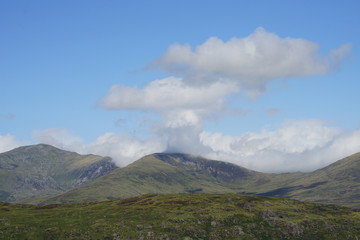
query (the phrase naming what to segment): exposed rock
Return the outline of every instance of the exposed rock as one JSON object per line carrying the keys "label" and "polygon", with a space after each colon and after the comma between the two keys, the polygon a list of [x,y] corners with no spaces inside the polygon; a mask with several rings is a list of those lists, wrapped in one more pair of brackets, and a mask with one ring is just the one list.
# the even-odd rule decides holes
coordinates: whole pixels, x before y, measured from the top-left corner
{"label": "exposed rock", "polygon": [[93,180],[97,178],[105,175],[110,172],[116,168],[118,168],[116,166],[109,157],[106,157],[102,159],[101,160],[94,163],[85,168],[80,175],[76,178],[74,182],[74,186],[78,186]]}
{"label": "exposed rock", "polygon": [[241,226],[235,226],[234,229],[235,233],[239,235],[245,235],[245,232],[244,234],[243,230]]}

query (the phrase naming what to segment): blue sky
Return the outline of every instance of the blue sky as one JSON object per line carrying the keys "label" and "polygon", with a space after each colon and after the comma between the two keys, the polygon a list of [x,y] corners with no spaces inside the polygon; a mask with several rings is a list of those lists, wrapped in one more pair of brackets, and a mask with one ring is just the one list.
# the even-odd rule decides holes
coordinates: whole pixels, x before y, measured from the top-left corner
{"label": "blue sky", "polygon": [[119,165],[123,166],[146,154],[159,151],[180,151],[232,162],[257,170],[275,172],[284,171],[313,170],[360,150],[359,110],[356,103],[360,102],[359,85],[360,30],[357,26],[360,21],[358,1],[141,1],[5,1],[0,6],[0,153],[26,144],[47,143],[72,151],[112,156]]}

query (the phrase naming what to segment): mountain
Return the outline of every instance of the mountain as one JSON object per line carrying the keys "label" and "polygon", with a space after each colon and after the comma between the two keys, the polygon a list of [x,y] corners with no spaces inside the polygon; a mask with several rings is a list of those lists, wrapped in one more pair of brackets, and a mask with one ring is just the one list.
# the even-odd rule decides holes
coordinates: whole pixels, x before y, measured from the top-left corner
{"label": "mountain", "polygon": [[[179,154],[154,154],[146,156],[123,168],[119,168],[106,175],[83,186],[67,192],[61,195],[42,202],[41,204],[78,202],[104,200],[109,200],[113,199],[126,198],[148,193],[175,193],[196,192],[219,193],[228,193],[233,191],[222,184],[221,180],[208,174],[197,174],[194,168],[180,162],[185,159],[196,161],[201,158],[193,157],[189,155]],[[163,160],[165,155],[176,162],[172,164]],[[220,162],[218,163],[229,165],[229,164]],[[173,164],[177,162],[178,166]],[[241,168],[234,165],[234,167]]]}
{"label": "mountain", "polygon": [[80,186],[86,183],[104,175],[114,170],[117,167],[112,163],[110,158],[91,155],[83,155],[58,149],[49,145],[40,144],[38,145],[20,147],[16,149],[0,154],[0,201],[13,201],[43,197],[59,194]]}
{"label": "mountain", "polygon": [[306,174],[286,185],[263,194],[266,196],[273,196],[288,197],[308,201],[323,203],[334,203],[347,206],[360,208],[360,153],[357,153],[336,162],[324,168]]}
{"label": "mountain", "polygon": [[117,169],[107,175],[93,181],[85,185],[60,195],[40,202],[42,204],[79,202],[105,200],[108,200],[131,197],[143,194],[154,193],[197,193],[201,192],[206,193],[257,193],[258,189],[264,192],[270,191],[295,178],[302,175],[301,173],[287,174],[266,174],[250,170],[230,163],[211,160],[186,154],[162,153],[149,155],[144,157],[126,167]]}
{"label": "mountain", "polygon": [[158,239],[169,240],[182,239],[186,240],[195,239],[223,240],[232,239],[292,239],[296,240],[329,239],[357,239],[360,234],[360,210],[337,206],[301,202],[296,200],[250,195],[228,194],[170,194],[162,195],[154,194],[139,196],[121,200],[40,206],[0,203],[1,216],[0,221],[0,239]]}
{"label": "mountain", "polygon": [[331,203],[360,208],[360,188],[359,184],[360,174],[360,153],[352,155],[325,168],[309,173],[294,173],[270,174],[253,171],[230,163],[205,159],[185,154],[163,153],[158,153],[146,156],[123,168],[119,168],[104,176],[77,188],[60,195],[36,202],[42,204],[78,202],[117,199],[126,198],[149,193],[237,193],[284,197],[315,202]]}

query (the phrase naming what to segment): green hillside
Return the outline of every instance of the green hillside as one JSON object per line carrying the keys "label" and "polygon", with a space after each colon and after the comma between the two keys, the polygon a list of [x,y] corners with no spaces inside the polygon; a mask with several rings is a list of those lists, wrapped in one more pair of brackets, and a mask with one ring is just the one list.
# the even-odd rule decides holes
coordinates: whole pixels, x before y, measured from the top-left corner
{"label": "green hillside", "polygon": [[121,200],[72,204],[52,205],[40,207],[28,205],[20,205],[5,203],[0,203],[0,239],[165,239],[169,240],[174,239],[215,239],[219,240],[240,239],[332,239],[356,239],[360,234],[360,214],[359,210],[336,206],[307,203],[294,200],[250,195],[216,194],[172,194],[170,195],[145,195]]}
{"label": "green hillside", "polygon": [[0,154],[0,201],[8,201],[27,200],[61,193],[74,188],[106,174],[116,168],[111,159],[93,155],[83,155],[58,149],[49,145],[41,144],[37,145],[22,147]]}
{"label": "green hillside", "polygon": [[249,170],[230,163],[215,161],[184,154],[161,153],[147,156],[126,167],[117,169],[110,173],[87,184],[52,198],[40,199],[35,203],[42,204],[63,203],[118,199],[125,198],[151,193],[241,193],[285,197],[316,202],[331,203],[360,208],[360,188],[359,184],[360,162],[360,154],[356,154],[335,163],[325,168],[309,173],[267,174]]}
{"label": "green hillside", "polygon": [[360,208],[360,153],[357,153],[336,162],[326,167],[304,175],[295,181],[285,186],[273,190],[264,195],[271,196],[289,197],[302,200],[323,203],[334,203],[346,206]]}
{"label": "green hillside", "polygon": [[79,202],[103,200],[109,200],[122,198],[126,198],[143,194],[152,193],[177,193],[196,192],[219,193],[229,193],[234,191],[222,185],[217,179],[206,175],[204,176],[190,173],[185,169],[181,167],[172,165],[161,160],[154,155],[149,155],[131,164],[126,167],[117,169],[105,176],[95,180],[83,186],[67,192],[61,195],[42,202],[41,204]]}

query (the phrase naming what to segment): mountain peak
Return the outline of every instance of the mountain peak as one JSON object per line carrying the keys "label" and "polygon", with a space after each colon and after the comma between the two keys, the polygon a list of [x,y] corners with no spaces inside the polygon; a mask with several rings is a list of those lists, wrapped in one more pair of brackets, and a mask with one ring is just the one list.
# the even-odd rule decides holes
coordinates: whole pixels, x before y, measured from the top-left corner
{"label": "mountain peak", "polygon": [[175,153],[157,153],[152,155],[161,160],[174,166],[181,167],[187,170],[207,174],[225,181],[231,181],[236,179],[243,178],[247,177],[251,175],[253,171],[247,169],[231,163],[220,161],[207,159],[200,156],[194,156],[189,154]]}
{"label": "mountain peak", "polygon": [[52,151],[63,152],[69,152],[61,149],[48,144],[39,143],[41,144],[31,145],[21,146],[12,150],[11,150],[5,153],[22,152],[33,152],[37,151],[38,152],[42,152],[44,153]]}
{"label": "mountain peak", "polygon": [[108,158],[92,155],[83,155],[59,149],[50,145],[44,144],[36,144],[38,145],[23,146],[4,153],[0,153],[0,177],[1,181],[0,188],[0,201],[12,201],[45,195],[58,194],[88,182],[106,174],[116,168],[115,164]]}

